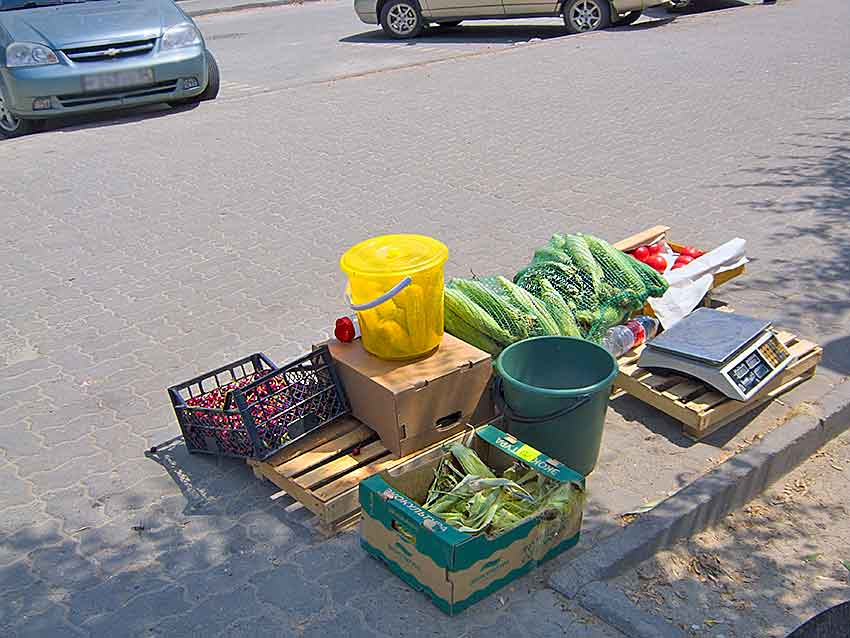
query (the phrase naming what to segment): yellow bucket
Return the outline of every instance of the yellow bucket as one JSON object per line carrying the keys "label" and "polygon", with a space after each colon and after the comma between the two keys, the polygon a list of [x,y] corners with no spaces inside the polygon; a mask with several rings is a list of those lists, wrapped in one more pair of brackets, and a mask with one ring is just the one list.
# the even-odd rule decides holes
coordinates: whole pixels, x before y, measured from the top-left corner
{"label": "yellow bucket", "polygon": [[417,358],[431,353],[439,346],[444,332],[444,279],[443,268],[448,256],[448,249],[443,243],[426,236],[405,234],[376,237],[362,242],[349,249],[340,259],[341,270],[348,275],[348,293],[351,306],[357,313],[364,349],[382,359],[401,360]]}

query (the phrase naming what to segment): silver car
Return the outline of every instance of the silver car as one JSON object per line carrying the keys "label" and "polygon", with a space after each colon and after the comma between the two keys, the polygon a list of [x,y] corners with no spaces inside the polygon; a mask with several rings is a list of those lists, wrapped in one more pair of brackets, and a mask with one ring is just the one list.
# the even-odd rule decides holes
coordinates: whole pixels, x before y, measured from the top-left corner
{"label": "silver car", "polygon": [[506,19],[563,16],[567,31],[571,33],[587,32],[605,28],[609,26],[630,24],[637,20],[645,8],[667,4],[668,0],[437,0],[354,0],[355,10],[362,22],[369,24],[380,24],[388,36],[395,38],[409,38],[418,36],[429,23],[435,23],[443,27],[457,26],[462,20],[477,19]]}
{"label": "silver car", "polygon": [[171,0],[0,0],[0,137],[14,137],[38,130],[46,120],[71,114],[164,102],[175,105],[215,98],[219,88],[219,71],[215,60],[206,48],[202,35],[190,18]]}

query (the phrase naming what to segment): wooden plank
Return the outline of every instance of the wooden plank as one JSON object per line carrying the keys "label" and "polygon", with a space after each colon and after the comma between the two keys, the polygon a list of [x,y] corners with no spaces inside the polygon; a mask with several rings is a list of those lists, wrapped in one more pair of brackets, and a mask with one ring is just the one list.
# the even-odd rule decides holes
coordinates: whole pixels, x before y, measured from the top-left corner
{"label": "wooden plank", "polygon": [[645,379],[653,374],[650,371],[642,368],[636,368],[632,373],[628,375],[632,378],[638,380]]}
{"label": "wooden plank", "polygon": [[792,356],[800,358],[820,347],[810,341],[801,340],[787,347]]}
{"label": "wooden plank", "polygon": [[276,473],[272,467],[264,464],[254,466],[269,480],[282,490],[286,491],[287,493],[319,517],[323,510],[323,504],[308,491],[296,485],[290,480],[283,477]]}
{"label": "wooden plank", "polygon": [[693,380],[688,380],[677,384],[661,393],[673,400],[685,403],[688,398],[693,396],[697,393],[704,393],[706,386],[701,382]]}
{"label": "wooden plank", "polygon": [[685,405],[689,408],[698,413],[702,413],[723,402],[731,399],[720,393],[710,389],[705,394],[694,398]]}
{"label": "wooden plank", "polygon": [[668,226],[658,225],[635,234],[613,244],[614,247],[622,251],[629,251],[642,245],[653,243],[657,240],[666,236],[670,229]]}
{"label": "wooden plank", "polygon": [[274,466],[280,465],[316,447],[345,434],[360,426],[360,422],[353,418],[345,417],[311,432],[305,437],[285,448],[265,461],[248,460],[249,464],[264,463]]}
{"label": "wooden plank", "polygon": [[673,401],[646,385],[644,381],[638,381],[627,376],[619,375],[616,381],[617,385],[636,398],[648,404],[682,422],[695,426],[699,425],[698,415],[692,410],[677,402]]}
{"label": "wooden plank", "polygon": [[388,449],[379,441],[364,446],[357,456],[347,454],[320,466],[313,470],[294,479],[294,483],[306,489],[311,489],[318,485],[333,479],[373,460],[389,454]]}
{"label": "wooden plank", "polygon": [[715,274],[712,283],[712,290],[717,288],[742,275],[746,272],[746,265],[742,264],[736,268]]}
{"label": "wooden plank", "polygon": [[753,410],[797,384],[800,377],[808,378],[812,376],[816,367],[822,356],[822,349],[817,347],[781,373],[774,379],[755,397],[746,402],[740,402],[724,397],[726,400],[709,409],[702,411],[699,425],[688,434],[692,436],[698,435],[705,436],[726,424]]}
{"label": "wooden plank", "polygon": [[782,344],[787,346],[797,341],[797,336],[789,332],[780,330],[775,333],[778,339]]}
{"label": "wooden plank", "polygon": [[302,454],[281,465],[273,466],[278,473],[285,477],[290,478],[306,472],[319,465],[362,443],[376,437],[376,433],[363,424],[353,430],[335,439]]}
{"label": "wooden plank", "polygon": [[686,381],[687,379],[678,375],[665,375],[653,373],[648,377],[644,378],[641,382],[651,389],[660,391]]}
{"label": "wooden plank", "polygon": [[442,453],[442,446],[450,442],[461,440],[468,432],[463,432],[421,451],[400,459],[383,460],[357,470],[325,486],[316,492],[316,496],[325,502],[322,516],[325,521],[333,521],[341,518],[347,512],[359,507],[358,485],[361,480],[385,470],[392,474],[402,472],[438,458]]}
{"label": "wooden plank", "polygon": [[619,371],[621,375],[630,376],[634,376],[634,373],[640,369],[636,363],[630,363],[632,364],[620,365],[619,367]]}
{"label": "wooden plank", "polygon": [[786,381],[772,391],[757,399],[752,399],[746,403],[739,403],[740,411],[728,415],[724,418],[697,428],[683,426],[683,434],[697,441],[715,432],[740,417],[774,399],[814,376],[815,372],[814,367],[809,370]]}
{"label": "wooden plank", "polygon": [[361,510],[359,506],[357,509],[340,519],[331,523],[324,523],[320,518],[318,527],[320,531],[325,538],[330,538],[336,535],[354,528],[360,520]]}

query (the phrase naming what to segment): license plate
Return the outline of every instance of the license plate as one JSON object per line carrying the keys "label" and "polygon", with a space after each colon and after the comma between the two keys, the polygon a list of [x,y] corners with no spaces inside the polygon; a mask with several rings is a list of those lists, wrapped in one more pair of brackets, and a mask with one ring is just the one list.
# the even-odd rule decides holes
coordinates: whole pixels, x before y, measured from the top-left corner
{"label": "license plate", "polygon": [[138,86],[153,84],[154,80],[154,76],[153,69],[149,68],[145,69],[129,70],[82,77],[82,87],[85,92],[94,92],[109,91]]}

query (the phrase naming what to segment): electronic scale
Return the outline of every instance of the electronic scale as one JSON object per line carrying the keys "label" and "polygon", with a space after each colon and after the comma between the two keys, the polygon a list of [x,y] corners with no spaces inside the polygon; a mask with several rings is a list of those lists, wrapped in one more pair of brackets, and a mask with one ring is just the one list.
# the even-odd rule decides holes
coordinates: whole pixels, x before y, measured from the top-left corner
{"label": "electronic scale", "polygon": [[792,356],[771,328],[771,322],[736,314],[705,308],[699,308],[651,341],[647,343],[638,361],[640,368],[671,370],[699,379],[730,398],[741,401],[749,400],[792,362]]}

